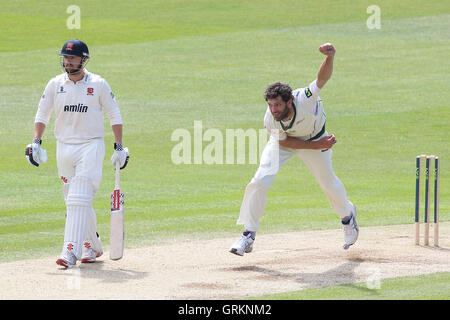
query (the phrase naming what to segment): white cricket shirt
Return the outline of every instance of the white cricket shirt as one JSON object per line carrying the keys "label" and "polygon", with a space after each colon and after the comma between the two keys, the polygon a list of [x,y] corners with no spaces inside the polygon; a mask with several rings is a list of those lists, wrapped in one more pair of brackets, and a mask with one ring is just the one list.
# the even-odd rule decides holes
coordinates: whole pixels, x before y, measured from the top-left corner
{"label": "white cricket shirt", "polygon": [[326,116],[323,107],[322,101],[319,96],[321,90],[317,85],[315,80],[306,88],[300,88],[293,91],[293,107],[295,111],[293,118],[290,120],[282,123],[274,118],[268,106],[264,119],[264,126],[270,135],[273,137],[275,136],[272,130],[275,129],[278,134],[279,140],[284,140],[288,136],[298,137],[302,140],[308,140],[317,135],[322,129],[325,124]]}
{"label": "white cricket shirt", "polygon": [[37,113],[35,118],[35,122],[40,122],[48,125],[53,108],[56,116],[54,133],[57,140],[63,143],[71,143],[75,144],[87,142],[92,139],[104,136],[104,122],[103,111],[107,114],[111,125],[122,124],[122,120],[119,108],[110,87],[104,78],[89,72],[85,68],[85,75],[82,80],[75,83],[69,79],[67,73],[60,74],[49,81],[40,100]]}

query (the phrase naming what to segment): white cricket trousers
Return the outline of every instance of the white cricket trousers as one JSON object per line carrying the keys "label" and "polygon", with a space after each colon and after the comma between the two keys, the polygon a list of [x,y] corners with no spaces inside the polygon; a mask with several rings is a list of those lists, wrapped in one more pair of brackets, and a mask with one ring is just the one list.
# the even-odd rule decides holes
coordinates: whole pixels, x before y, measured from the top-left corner
{"label": "white cricket trousers", "polygon": [[82,247],[85,241],[89,242],[90,246],[96,251],[101,251],[101,245],[96,234],[96,215],[93,206],[93,201],[101,181],[102,175],[103,160],[105,155],[105,147],[103,138],[97,138],[81,144],[66,144],[58,141],[57,146],[57,160],[58,172],[61,178],[64,182],[63,189],[67,212],[66,217],[65,233],[62,257],[67,256],[71,251],[79,261],[81,259]]}
{"label": "white cricket trousers", "polygon": [[[267,199],[267,193],[281,167],[294,155],[299,156],[313,174],[324,192],[332,208],[341,219],[349,215],[353,209],[353,205],[347,198],[345,187],[334,173],[332,167],[332,149],[326,151],[307,149],[294,149],[281,147],[276,140],[270,138],[261,156],[260,165],[251,182],[247,185],[243,199],[237,224],[243,224],[246,230],[256,232],[259,227],[260,220],[263,215]],[[323,136],[329,135],[325,132]]]}

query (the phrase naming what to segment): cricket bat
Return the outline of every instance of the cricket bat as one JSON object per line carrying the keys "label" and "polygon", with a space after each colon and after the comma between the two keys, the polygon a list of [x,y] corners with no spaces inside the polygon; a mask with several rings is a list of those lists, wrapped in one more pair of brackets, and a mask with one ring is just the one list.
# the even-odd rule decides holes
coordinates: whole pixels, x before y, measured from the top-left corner
{"label": "cricket bat", "polygon": [[124,245],[124,194],[120,188],[120,165],[117,160],[115,171],[115,186],[114,190],[111,195],[111,209],[110,232],[110,260],[118,260],[123,257]]}

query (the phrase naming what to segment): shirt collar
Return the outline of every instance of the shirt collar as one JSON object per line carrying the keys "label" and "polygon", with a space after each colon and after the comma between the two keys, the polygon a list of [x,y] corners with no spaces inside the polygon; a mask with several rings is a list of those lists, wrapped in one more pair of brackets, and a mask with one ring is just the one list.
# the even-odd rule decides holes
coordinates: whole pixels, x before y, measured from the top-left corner
{"label": "shirt collar", "polygon": [[[90,72],[86,69],[84,69],[85,73],[84,77],[80,80],[79,81],[83,82],[88,83],[91,76],[90,77]],[[64,75],[64,82],[71,81],[68,76],[67,71]]]}

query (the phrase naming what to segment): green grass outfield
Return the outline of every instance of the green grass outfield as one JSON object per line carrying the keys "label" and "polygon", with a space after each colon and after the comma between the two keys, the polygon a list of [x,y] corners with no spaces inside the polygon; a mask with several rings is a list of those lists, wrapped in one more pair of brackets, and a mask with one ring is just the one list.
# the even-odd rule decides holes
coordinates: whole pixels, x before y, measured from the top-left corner
{"label": "green grass outfield", "polygon": [[406,299],[411,300],[441,300],[446,296],[448,299],[450,273],[439,273],[419,276],[394,278],[381,280],[380,282],[365,282],[339,285],[322,288],[305,289],[300,291],[256,297],[259,300],[393,300],[391,299],[400,300]]}
{"label": "green grass outfield", "polygon": [[[444,1],[376,1],[381,10],[381,29],[370,30],[365,26],[369,15],[366,10],[374,1],[244,1],[127,1],[76,1],[81,10],[81,30],[69,30],[66,26],[68,1],[26,1],[2,2],[0,6],[0,57],[4,63],[0,83],[0,105],[2,153],[0,159],[0,262],[59,254],[63,241],[65,208],[56,167],[53,116],[43,138],[50,160],[38,168],[31,167],[25,160],[24,148],[32,139],[34,118],[39,99],[48,80],[60,72],[58,52],[66,39],[79,38],[87,42],[92,56],[87,69],[105,77],[114,91],[124,119],[124,142],[131,152],[130,164],[123,173],[121,185],[126,194],[126,231],[128,248],[170,241],[238,235],[242,227],[235,225],[244,190],[257,168],[257,164],[225,165],[174,165],[170,154],[177,142],[171,141],[172,132],[180,128],[193,132],[194,121],[202,121],[203,129],[215,128],[225,133],[226,129],[261,129],[266,106],[262,97],[266,84],[279,80],[288,82],[294,87],[305,87],[315,78],[323,57],[316,49],[324,42],[333,42],[337,50],[333,77],[321,93],[327,115],[327,130],[337,136],[338,142],[334,147],[333,164],[336,173],[346,186],[349,197],[358,207],[358,223],[363,226],[413,223],[415,156],[422,153],[439,155],[441,159],[440,202],[441,221],[450,221],[450,149],[448,145],[448,125],[450,121],[450,67],[447,62],[450,45],[450,9]],[[280,172],[271,189],[259,233],[338,228],[340,223],[314,178],[298,159],[291,159]],[[109,195],[113,186],[113,171],[109,161],[113,139],[108,120],[105,121],[107,149],[101,185],[94,203],[98,219],[98,230],[106,246],[109,241]],[[448,291],[439,297],[449,299]]]}

